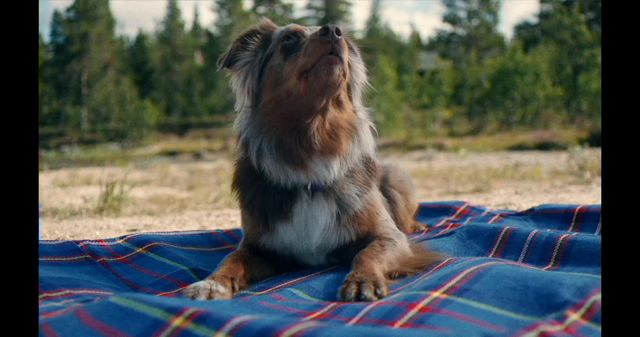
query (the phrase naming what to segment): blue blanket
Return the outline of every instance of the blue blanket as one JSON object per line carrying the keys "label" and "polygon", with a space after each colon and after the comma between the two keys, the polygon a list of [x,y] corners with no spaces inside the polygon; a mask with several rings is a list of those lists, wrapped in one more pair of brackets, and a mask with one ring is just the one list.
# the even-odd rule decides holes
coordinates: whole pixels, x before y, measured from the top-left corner
{"label": "blue blanket", "polygon": [[194,301],[179,296],[182,288],[207,276],[225,256],[235,248],[242,235],[240,230],[143,233],[102,240],[58,241],[39,241],[39,331],[42,336],[418,336],[599,336],[601,332],[601,205],[544,205],[520,212],[487,209],[461,202],[421,203],[419,220],[431,226],[428,230],[411,235],[411,239],[448,255],[447,259],[414,276],[401,279],[391,286],[389,296],[379,301],[367,303],[338,302],[337,291],[349,269],[342,267],[305,269],[271,278],[254,285],[230,301]]}

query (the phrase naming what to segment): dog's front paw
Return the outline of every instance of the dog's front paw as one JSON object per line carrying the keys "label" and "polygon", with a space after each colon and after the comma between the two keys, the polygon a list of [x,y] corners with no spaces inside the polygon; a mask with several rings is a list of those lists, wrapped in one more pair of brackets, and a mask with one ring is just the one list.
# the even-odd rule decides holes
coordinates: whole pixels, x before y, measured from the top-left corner
{"label": "dog's front paw", "polygon": [[224,299],[231,299],[237,290],[233,279],[223,276],[213,276],[201,281],[191,284],[183,290],[183,294],[187,297],[192,299],[201,300]]}
{"label": "dog's front paw", "polygon": [[385,279],[381,277],[369,276],[365,276],[356,272],[348,274],[340,291],[340,298],[344,301],[373,301],[378,300],[386,296],[388,292],[388,290]]}

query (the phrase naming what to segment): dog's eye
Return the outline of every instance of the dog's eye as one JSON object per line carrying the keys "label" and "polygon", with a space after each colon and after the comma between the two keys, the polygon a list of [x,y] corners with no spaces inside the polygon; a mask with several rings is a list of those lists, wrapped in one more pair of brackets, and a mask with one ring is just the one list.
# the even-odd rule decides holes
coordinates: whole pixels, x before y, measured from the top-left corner
{"label": "dog's eye", "polygon": [[285,60],[289,59],[292,56],[299,52],[303,44],[304,37],[303,33],[299,32],[291,32],[281,37],[281,51],[283,56]]}
{"label": "dog's eye", "polygon": [[300,32],[289,32],[283,36],[281,40],[282,44],[287,44],[296,42],[300,42],[304,37],[302,33]]}

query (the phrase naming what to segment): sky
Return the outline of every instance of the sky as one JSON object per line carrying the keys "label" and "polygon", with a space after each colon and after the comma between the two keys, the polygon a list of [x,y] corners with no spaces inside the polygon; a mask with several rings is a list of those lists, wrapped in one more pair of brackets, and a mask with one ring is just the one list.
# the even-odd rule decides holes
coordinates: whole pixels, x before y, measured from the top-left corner
{"label": "sky", "polygon": [[[401,35],[408,36],[411,30],[411,22],[415,25],[424,40],[434,35],[437,28],[444,28],[442,18],[445,8],[440,0],[382,0],[382,19],[389,24],[392,29]],[[116,29],[116,34],[121,35],[135,36],[139,29],[149,32],[155,31],[165,12],[167,4],[167,0],[111,0],[111,10],[117,22]],[[503,0],[500,15],[498,28],[508,40],[512,37],[514,26],[523,20],[532,19],[539,10],[539,0]],[[211,28],[217,17],[212,10],[214,0],[177,0],[187,27],[192,25],[194,14],[194,7],[198,8],[200,25]],[[45,39],[48,39],[51,17],[55,8],[64,11],[74,0],[39,0],[39,30]],[[359,31],[364,28],[366,20],[370,13],[372,0],[352,0],[352,18],[355,30]],[[308,0],[289,0],[294,6],[294,10],[304,8]],[[245,1],[245,6],[249,5],[250,1]]]}

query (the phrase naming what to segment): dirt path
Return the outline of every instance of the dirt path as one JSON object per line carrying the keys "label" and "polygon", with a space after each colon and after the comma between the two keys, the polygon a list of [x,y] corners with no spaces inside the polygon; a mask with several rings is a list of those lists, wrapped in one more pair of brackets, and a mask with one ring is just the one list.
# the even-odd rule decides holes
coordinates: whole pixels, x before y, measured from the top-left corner
{"label": "dirt path", "polygon": [[[230,191],[232,160],[229,156],[219,155],[199,161],[176,161],[160,160],[136,163],[125,167],[116,166],[61,169],[41,172],[39,176],[40,202],[43,206],[42,239],[89,239],[106,238],[140,232],[198,230],[240,227],[239,212]],[[425,151],[381,154],[381,160],[397,163],[408,169],[414,178],[420,201],[462,200],[474,204],[500,209],[523,210],[543,203],[601,204],[601,150],[577,148],[570,151],[542,152],[531,151],[519,152],[460,153]]]}

